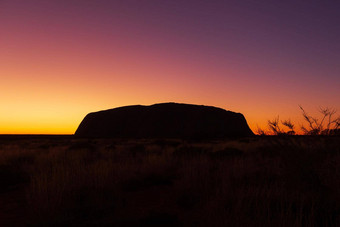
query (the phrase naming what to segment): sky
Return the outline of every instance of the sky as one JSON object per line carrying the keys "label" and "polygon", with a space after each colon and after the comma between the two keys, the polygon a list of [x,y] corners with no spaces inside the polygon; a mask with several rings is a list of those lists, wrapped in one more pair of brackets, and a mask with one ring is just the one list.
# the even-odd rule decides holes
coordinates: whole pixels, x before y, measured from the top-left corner
{"label": "sky", "polygon": [[164,102],[176,102],[215,106],[242,113],[253,131],[259,126],[265,128],[268,121],[278,116],[282,119],[291,119],[297,126],[303,123],[299,104],[312,114],[317,114],[317,107],[332,107],[340,111],[340,1],[322,0],[318,1],[232,0],[227,1],[177,0],[166,1],[158,0],[0,0],[0,134],[73,134],[87,113],[122,106],[139,104],[146,105]]}

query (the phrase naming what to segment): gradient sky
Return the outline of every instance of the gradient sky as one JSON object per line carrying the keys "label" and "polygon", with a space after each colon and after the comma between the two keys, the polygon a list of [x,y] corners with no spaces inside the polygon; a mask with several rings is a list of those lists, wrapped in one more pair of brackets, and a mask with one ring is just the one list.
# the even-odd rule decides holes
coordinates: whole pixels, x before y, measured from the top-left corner
{"label": "gradient sky", "polygon": [[264,127],[267,121],[279,115],[281,119],[289,118],[298,124],[302,121],[299,103],[310,113],[315,113],[319,106],[329,106],[340,110],[340,1],[316,1],[232,0],[228,1],[172,0],[97,0],[0,0],[0,133],[28,133],[73,134],[79,123],[88,112],[128,105],[167,102],[175,102],[210,105],[216,106],[244,114],[251,128],[255,130],[257,125]]}

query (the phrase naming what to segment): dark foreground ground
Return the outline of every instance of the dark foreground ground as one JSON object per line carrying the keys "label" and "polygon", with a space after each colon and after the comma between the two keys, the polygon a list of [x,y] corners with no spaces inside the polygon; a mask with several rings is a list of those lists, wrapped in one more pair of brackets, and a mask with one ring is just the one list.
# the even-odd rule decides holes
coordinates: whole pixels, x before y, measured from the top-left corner
{"label": "dark foreground ground", "polygon": [[0,226],[340,226],[340,137],[259,137],[213,141],[147,140],[77,139],[71,136],[0,136]]}

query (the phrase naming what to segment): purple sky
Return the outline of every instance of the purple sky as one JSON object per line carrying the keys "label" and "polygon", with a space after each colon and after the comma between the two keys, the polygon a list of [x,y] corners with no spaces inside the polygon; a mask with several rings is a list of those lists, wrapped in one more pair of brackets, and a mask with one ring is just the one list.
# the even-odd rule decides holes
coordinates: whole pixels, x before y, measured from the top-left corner
{"label": "purple sky", "polygon": [[212,105],[243,113],[252,128],[265,125],[267,120],[278,115],[300,121],[299,103],[312,113],[318,106],[328,106],[340,109],[340,1],[334,1],[194,1],[126,0],[122,1],[64,0],[0,0],[0,87],[2,91],[0,99],[0,133],[73,133],[77,125],[87,112],[124,105],[153,103],[170,101]]}

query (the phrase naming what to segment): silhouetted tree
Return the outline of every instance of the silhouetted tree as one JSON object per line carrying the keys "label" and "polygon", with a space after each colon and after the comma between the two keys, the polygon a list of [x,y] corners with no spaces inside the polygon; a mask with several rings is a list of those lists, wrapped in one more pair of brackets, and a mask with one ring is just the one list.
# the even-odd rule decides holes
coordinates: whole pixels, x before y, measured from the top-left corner
{"label": "silhouetted tree", "polygon": [[[300,108],[305,121],[307,122],[308,126],[301,125],[301,129],[305,135],[340,135],[340,116],[333,118],[337,111],[332,108],[319,108],[319,111],[322,115],[320,119],[310,115],[305,111],[301,105],[299,105]],[[295,126],[290,119],[282,121],[280,121],[279,116],[272,120],[268,120],[268,125],[269,131],[266,131],[258,127],[256,131],[258,135],[295,135],[295,129],[294,131]],[[283,129],[280,125],[280,123],[287,128],[287,130]]]}
{"label": "silhouetted tree", "polygon": [[302,111],[302,114],[305,120],[308,124],[306,128],[303,124],[301,127],[302,131],[303,130],[306,135],[329,135],[338,130],[340,126],[340,117],[333,119],[334,115],[337,111],[335,109],[326,107],[327,108],[319,108],[319,111],[322,115],[321,120],[308,114],[303,108],[300,104],[299,106]]}

